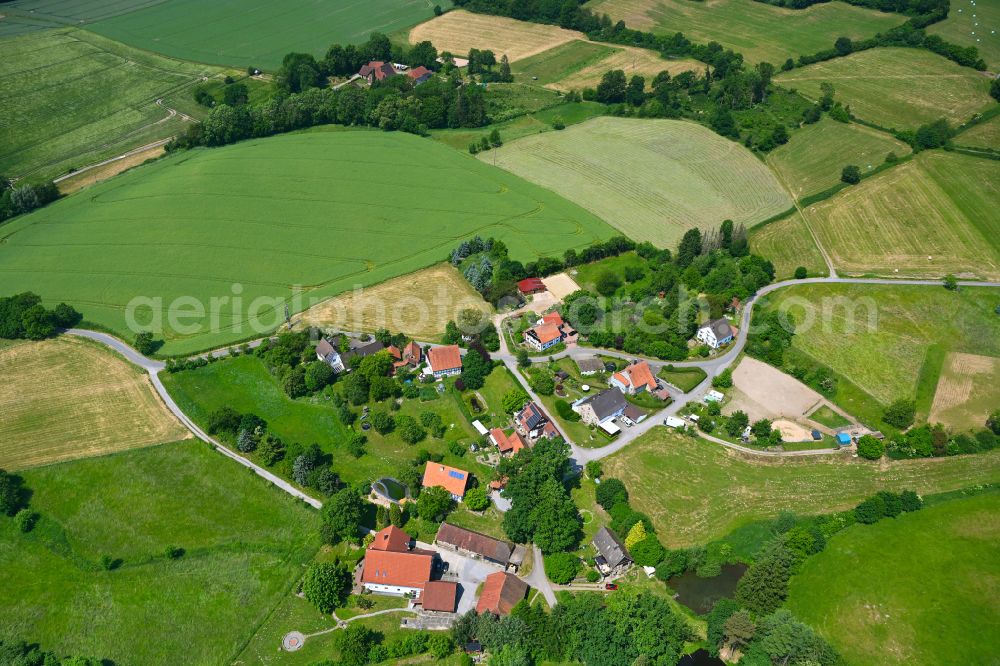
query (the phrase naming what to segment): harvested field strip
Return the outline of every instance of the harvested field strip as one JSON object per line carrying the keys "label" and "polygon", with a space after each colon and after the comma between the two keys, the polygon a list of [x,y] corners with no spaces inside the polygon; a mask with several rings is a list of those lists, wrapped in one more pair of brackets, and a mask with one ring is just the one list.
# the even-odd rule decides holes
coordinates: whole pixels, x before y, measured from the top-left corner
{"label": "harvested field strip", "polygon": [[187,430],[166,410],[145,374],[98,345],[74,338],[60,338],[41,342],[24,343],[0,350],[0,398],[0,468],[19,469],[173,441],[187,437]]}
{"label": "harvested field strip", "polygon": [[685,231],[692,227],[709,228],[726,218],[750,225],[788,208],[791,202],[769,170],[740,145],[729,141],[694,123],[666,120],[632,120],[606,117],[595,119],[562,131],[537,135],[510,142],[496,152],[496,164],[571,199],[606,220],[633,239],[650,241],[662,247],[673,246]]}
{"label": "harvested field strip", "polygon": [[1000,358],[973,354],[952,352],[947,355],[940,375],[928,420],[933,423],[940,423],[957,430],[983,428],[989,415],[1000,403]]}
{"label": "harvested field strip", "polygon": [[751,230],[749,238],[753,252],[770,260],[774,264],[777,278],[782,279],[793,277],[796,268],[800,266],[805,267],[809,276],[826,276],[829,271],[823,256],[810,233],[802,216],[796,212],[782,219]]}
{"label": "harvested field strip", "polygon": [[834,86],[836,99],[850,105],[852,113],[859,118],[887,128],[914,129],[921,124],[944,117],[954,125],[964,122],[993,102],[988,95],[989,79],[974,70],[962,67],[929,51],[903,48],[876,48],[780,74],[774,80],[786,87],[793,87],[814,101],[821,96],[820,85],[826,81]]}

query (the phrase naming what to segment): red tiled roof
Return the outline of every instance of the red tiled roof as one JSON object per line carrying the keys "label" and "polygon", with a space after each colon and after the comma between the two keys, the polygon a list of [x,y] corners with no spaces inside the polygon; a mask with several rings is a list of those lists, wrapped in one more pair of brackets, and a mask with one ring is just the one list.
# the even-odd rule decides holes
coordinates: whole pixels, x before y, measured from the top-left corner
{"label": "red tiled roof", "polygon": [[643,361],[627,367],[623,370],[615,374],[614,378],[626,386],[630,385],[636,389],[644,387],[651,391],[656,389],[657,383],[647,362]]}
{"label": "red tiled roof", "polygon": [[374,539],[368,548],[373,550],[392,551],[403,552],[409,550],[409,546],[412,540],[411,536],[401,529],[391,524],[374,535]]}
{"label": "red tiled roof", "polygon": [[412,79],[415,80],[428,75],[432,74],[431,70],[430,70],[424,66],[418,66],[407,71],[406,75]]}
{"label": "red tiled roof", "polygon": [[422,357],[422,351],[420,346],[414,341],[412,341],[403,348],[403,359],[412,359],[414,363],[419,363]]}
{"label": "red tiled roof", "polygon": [[503,478],[491,481],[489,484],[489,488],[492,490],[501,490],[505,487],[508,480],[507,476]]}
{"label": "red tiled roof", "polygon": [[426,584],[430,579],[433,565],[433,552],[420,550],[399,552],[387,550],[368,549],[365,556],[362,582],[367,583],[423,589]]}
{"label": "red tiled roof", "polygon": [[500,452],[505,453],[509,451],[516,453],[526,447],[519,434],[515,432],[510,435],[506,435],[502,429],[495,428],[490,431],[491,440],[497,445]]}
{"label": "red tiled roof", "polygon": [[389,353],[394,359],[398,360],[402,359],[402,355],[400,350],[394,345],[390,345],[390,346],[386,348]]}
{"label": "red tiled roof", "polygon": [[460,497],[464,496],[465,490],[469,477],[469,473],[463,470],[428,461],[425,468],[422,485],[426,487],[442,487],[452,494]]}
{"label": "red tiled roof", "polygon": [[372,61],[360,68],[359,75],[362,77],[367,78],[372,75],[378,80],[381,81],[388,77],[396,74],[395,68],[389,63],[381,61]]}
{"label": "red tiled roof", "polygon": [[562,334],[557,325],[547,324],[541,324],[525,332],[532,332],[539,341],[540,343],[545,344],[562,337]]}
{"label": "red tiled roof", "polygon": [[557,326],[561,326],[565,323],[559,312],[553,312],[543,316],[542,319],[543,323]]}
{"label": "red tiled roof", "polygon": [[423,609],[428,611],[449,612],[455,612],[457,599],[457,583],[446,581],[431,581],[426,583],[420,598]]}
{"label": "red tiled roof", "polygon": [[512,574],[504,572],[497,572],[486,577],[485,582],[476,609],[478,613],[490,612],[500,615],[507,615],[518,602],[525,598],[529,585]]}
{"label": "red tiled roof", "polygon": [[517,285],[520,292],[526,294],[534,293],[540,291],[544,291],[546,288],[544,284],[540,278],[528,278],[518,282]]}
{"label": "red tiled roof", "polygon": [[446,346],[434,347],[427,351],[427,355],[432,371],[437,372],[457,369],[462,367],[461,354],[458,345],[448,345]]}

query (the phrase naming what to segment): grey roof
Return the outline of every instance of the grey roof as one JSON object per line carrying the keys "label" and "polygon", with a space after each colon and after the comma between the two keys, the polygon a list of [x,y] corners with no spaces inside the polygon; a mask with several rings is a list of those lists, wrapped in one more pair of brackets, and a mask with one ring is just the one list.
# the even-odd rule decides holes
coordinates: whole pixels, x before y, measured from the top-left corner
{"label": "grey roof", "polygon": [[317,345],[316,350],[317,355],[325,359],[329,358],[331,354],[335,353],[336,351],[332,344],[327,339],[322,338]]}
{"label": "grey roof", "polygon": [[610,567],[614,568],[627,561],[631,561],[629,554],[624,545],[614,533],[606,527],[602,527],[595,536],[592,542],[597,551],[604,557]]}
{"label": "grey roof", "polygon": [[604,370],[604,363],[594,355],[590,357],[582,358],[576,360],[576,363],[581,372],[600,372]]}
{"label": "grey roof", "polygon": [[584,400],[582,404],[589,404],[594,411],[598,419],[603,420],[608,417],[620,412],[626,407],[627,403],[623,393],[617,388],[609,388],[599,393]]}
{"label": "grey roof", "polygon": [[363,342],[355,338],[349,338],[349,350],[341,356],[346,363],[355,357],[362,358],[372,355],[384,349],[384,345],[380,342],[375,340]]}
{"label": "grey roof", "polygon": [[436,541],[479,554],[486,558],[505,565],[510,561],[514,548],[512,543],[498,540],[482,534],[446,523],[442,523],[436,537]]}
{"label": "grey roof", "polygon": [[529,431],[534,430],[548,422],[548,418],[534,402],[528,402],[519,414],[517,418],[521,420]]}
{"label": "grey roof", "polygon": [[638,422],[639,419],[645,416],[645,412],[640,409],[634,405],[630,404],[626,406],[626,407],[623,415],[629,419],[634,422]]}
{"label": "grey roof", "polygon": [[729,322],[723,318],[710,321],[707,326],[711,328],[717,340],[721,340],[732,336],[733,332]]}

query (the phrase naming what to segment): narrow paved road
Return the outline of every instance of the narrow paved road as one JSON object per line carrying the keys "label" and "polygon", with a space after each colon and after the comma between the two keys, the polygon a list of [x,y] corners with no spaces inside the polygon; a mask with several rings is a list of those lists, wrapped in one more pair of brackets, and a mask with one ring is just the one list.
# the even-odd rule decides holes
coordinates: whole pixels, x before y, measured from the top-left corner
{"label": "narrow paved road", "polygon": [[533,554],[533,560],[532,569],[528,576],[522,579],[541,593],[550,607],[555,607],[557,600],[553,588],[545,573],[543,555],[538,546],[532,544]]}

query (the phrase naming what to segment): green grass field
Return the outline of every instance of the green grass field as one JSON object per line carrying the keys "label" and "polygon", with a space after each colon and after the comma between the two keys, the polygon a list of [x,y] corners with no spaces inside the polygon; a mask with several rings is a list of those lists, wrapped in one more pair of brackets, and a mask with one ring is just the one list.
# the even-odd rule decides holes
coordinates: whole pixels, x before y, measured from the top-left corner
{"label": "green grass field", "polygon": [[613,54],[617,49],[609,45],[579,40],[574,40],[560,45],[536,55],[517,61],[511,68],[516,77],[520,74],[521,80],[530,79],[539,85],[556,83],[585,67],[598,62]]}
{"label": "green grass field", "polygon": [[[513,257],[526,261],[543,254],[560,255],[569,247],[580,248],[613,235],[614,230],[592,214],[542,188],[437,143],[407,134],[340,130],[287,135],[220,148],[185,152],[142,167],[89,189],[86,197],[71,197],[0,227],[0,269],[7,292],[32,289],[54,304],[64,300],[79,308],[87,320],[133,339],[126,325],[125,308],[136,296],[164,300],[136,314],[147,323],[152,310],[190,311],[180,298],[201,303],[209,317],[174,320],[164,315],[165,354],[181,354],[253,337],[283,321],[284,302],[293,313],[356,286],[367,286],[440,262],[462,238],[494,236],[506,241]],[[210,302],[210,298],[242,297],[242,303]],[[302,299],[291,300],[296,284],[302,288]],[[256,312],[261,326],[247,325]]]}
{"label": "green grass field", "polygon": [[[188,664],[229,664],[285,595],[318,548],[318,514],[196,441],[144,449],[24,471],[25,483],[34,491],[30,506],[42,517],[32,532],[22,535],[11,520],[0,519],[0,634],[42,644],[44,649],[109,659],[119,666],[177,663],[178,654]],[[122,560],[118,568],[106,572],[98,563],[103,555]],[[183,548],[186,554],[174,561],[163,556],[167,545]]]}
{"label": "green grass field", "polygon": [[995,518],[1000,510],[1000,494],[992,493],[952,500],[873,525],[854,525],[832,538],[823,552],[808,559],[799,574],[791,580],[788,608],[818,631],[838,649],[846,665],[990,663],[1000,632],[996,620],[1000,611],[1000,522]]}
{"label": "green grass field", "polygon": [[660,370],[657,376],[679,388],[685,392],[689,392],[698,386],[706,379],[707,375],[702,369],[697,367],[669,369],[665,367]]}
{"label": "green grass field", "polygon": [[967,146],[977,148],[990,148],[994,150],[1000,150],[1000,115],[997,115],[992,118],[968,129],[955,137],[954,143],[959,146]]}
{"label": "green grass field", "polygon": [[939,277],[949,273],[974,278],[993,280],[1000,278],[1000,221],[994,213],[1000,200],[1000,162],[956,153],[933,151],[863,181],[822,202],[806,207],[805,213],[822,246],[838,269],[847,273],[871,273],[889,276]]}
{"label": "green grass field", "polygon": [[[470,143],[479,142],[482,137],[489,134],[493,129],[497,129],[506,143],[525,136],[554,131],[553,124],[559,118],[567,127],[603,115],[607,106],[596,102],[571,102],[548,107],[539,111],[504,121],[493,123],[489,127],[431,130],[430,134],[433,139],[465,153]],[[488,155],[488,162],[492,162],[492,150]]]}
{"label": "green grass field", "polygon": [[170,59],[126,46],[87,31],[59,29],[36,32],[0,41],[0,98],[5,99],[4,112],[0,117],[0,174],[38,179],[48,178],[178,133],[186,124],[155,101],[172,94],[189,96],[199,78],[218,74],[218,68]]}
{"label": "green grass field", "polygon": [[222,0],[208,4],[194,0],[173,0],[166,2],[138,0],[19,0],[4,7],[14,20],[22,20],[25,15],[36,21],[46,21],[56,25],[81,23],[103,35],[144,49],[187,60],[227,65],[242,68],[253,66],[270,70],[278,69],[284,55],[292,51],[312,53],[320,57],[332,43],[361,43],[374,31],[388,33],[413,25],[433,16],[433,6],[423,0],[354,0],[333,3],[314,0],[288,5],[260,0]]}
{"label": "green grass field", "polygon": [[767,157],[767,161],[797,199],[826,190],[840,183],[842,168],[848,165],[857,165],[863,174],[883,164],[887,155],[893,153],[900,158],[911,153],[909,146],[889,135],[858,124],[846,124],[824,117],[818,123],[807,125],[792,134],[789,142],[773,151]]}
{"label": "green grass field", "polygon": [[631,506],[649,515],[664,544],[673,547],[694,545],[717,539],[740,527],[790,511],[803,516],[828,513],[853,507],[862,499],[881,489],[914,489],[922,493],[940,492],[1000,481],[1000,452],[940,459],[894,461],[881,467],[846,457],[774,461],[753,457],[744,458],[711,442],[679,435],[659,426],[603,462],[605,476],[620,478],[628,488]]}
{"label": "green grass field", "polygon": [[800,266],[805,267],[809,276],[826,276],[829,271],[823,256],[809,231],[803,218],[797,211],[787,217],[753,229],[749,233],[750,244],[753,252],[770,260],[775,266],[777,279],[787,279],[793,277],[795,269]]}
{"label": "green grass field", "polygon": [[766,60],[778,66],[787,58],[831,48],[835,40],[841,36],[857,39],[871,36],[903,22],[902,17],[859,8],[838,2],[821,4],[802,10],[785,9],[766,4],[740,0],[717,0],[710,2],[692,2],[688,0],[593,0],[586,5],[598,14],[607,13],[614,20],[624,20],[628,27],[666,34],[682,32],[690,39],[702,42],[715,41],[744,55],[750,64]]}
{"label": "green grass field", "polygon": [[[792,344],[793,350],[804,354],[814,362],[823,364],[845,377],[882,404],[888,404],[899,398],[915,398],[921,378],[921,369],[931,348],[1000,357],[1000,318],[993,312],[1000,300],[1000,290],[982,287],[967,287],[956,293],[932,286],[818,285],[788,287],[768,296],[763,306],[788,312],[798,328]],[[932,394],[937,382],[936,372],[926,376]],[[841,404],[851,413],[856,413],[852,406]]]}
{"label": "green grass field", "polygon": [[[536,135],[505,144],[495,155],[497,165],[553,191],[583,206],[637,241],[648,240],[662,247],[672,247],[690,227],[715,228],[724,218],[751,225],[790,207],[790,199],[770,171],[746,149],[694,123],[669,120],[639,120],[604,117],[560,131]],[[492,153],[482,155],[482,160],[494,161]]]}
{"label": "green grass field", "polygon": [[988,95],[989,78],[969,68],[965,68],[929,51],[903,48],[876,48],[783,73],[774,78],[776,82],[786,87],[795,88],[810,99],[820,99],[820,84],[826,82],[834,86],[836,99],[850,105],[852,113],[859,118],[886,128],[914,129],[921,124],[944,118],[954,125],[964,122],[994,102]]}
{"label": "green grass field", "polygon": [[957,0],[951,3],[948,17],[943,21],[933,24],[927,28],[927,32],[941,37],[953,43],[966,47],[976,47],[990,69],[995,70],[1000,63],[1000,4],[993,0]]}

